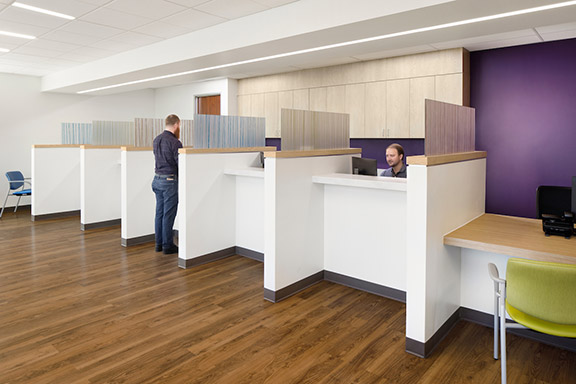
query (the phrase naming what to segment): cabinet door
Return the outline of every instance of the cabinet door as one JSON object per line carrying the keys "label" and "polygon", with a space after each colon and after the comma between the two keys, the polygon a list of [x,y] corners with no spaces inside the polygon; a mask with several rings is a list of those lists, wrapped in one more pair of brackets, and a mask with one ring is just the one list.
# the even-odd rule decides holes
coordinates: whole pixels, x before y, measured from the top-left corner
{"label": "cabinet door", "polygon": [[310,91],[307,89],[301,89],[299,90],[294,90],[293,93],[293,107],[294,109],[305,110],[310,110]]}
{"label": "cabinet door", "polygon": [[425,99],[435,99],[435,80],[433,76],[428,77],[423,77],[410,79],[410,131],[409,138],[425,138]]}
{"label": "cabinet door", "polygon": [[344,111],[350,115],[350,138],[361,138],[365,137],[365,98],[366,84],[354,84],[346,86],[346,100],[345,104],[346,110]]}
{"label": "cabinet door", "polygon": [[238,112],[239,116],[252,116],[251,113],[251,95],[239,95],[238,98]]}
{"label": "cabinet door", "polygon": [[342,85],[343,86],[339,86],[327,87],[327,107],[326,111],[329,112],[341,113],[345,113],[346,109],[346,86]]}
{"label": "cabinet door", "polygon": [[386,110],[387,82],[383,81],[377,82],[367,83],[365,87],[365,122],[364,137],[369,138],[380,138],[385,137],[386,131]]}
{"label": "cabinet door", "polygon": [[449,75],[441,75],[435,77],[435,100],[458,105],[462,105],[463,101],[463,74],[451,74]]}
{"label": "cabinet door", "polygon": [[315,111],[327,111],[326,106],[327,99],[326,97],[327,93],[325,87],[320,88],[312,88],[308,91],[310,91],[310,110]]}
{"label": "cabinet door", "polygon": [[386,125],[386,133],[385,137],[398,138],[408,138],[410,134],[410,79],[402,79],[388,81],[386,102],[387,106]]}
{"label": "cabinet door", "polygon": [[266,93],[264,97],[264,103],[266,123],[266,137],[280,137],[280,114],[278,92],[274,92],[272,93]]}

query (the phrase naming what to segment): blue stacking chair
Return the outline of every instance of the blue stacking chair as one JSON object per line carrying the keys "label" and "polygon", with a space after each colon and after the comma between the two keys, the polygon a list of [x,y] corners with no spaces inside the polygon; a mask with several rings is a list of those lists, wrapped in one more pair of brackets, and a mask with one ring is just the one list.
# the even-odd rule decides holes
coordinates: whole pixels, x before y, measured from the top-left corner
{"label": "blue stacking chair", "polygon": [[22,196],[31,196],[31,189],[24,189],[25,183],[30,184],[29,179],[25,179],[23,175],[20,171],[10,171],[5,174],[7,178],[9,183],[9,187],[2,209],[0,213],[0,219],[2,216],[9,196],[17,196],[18,200],[14,212],[17,211],[20,200]]}

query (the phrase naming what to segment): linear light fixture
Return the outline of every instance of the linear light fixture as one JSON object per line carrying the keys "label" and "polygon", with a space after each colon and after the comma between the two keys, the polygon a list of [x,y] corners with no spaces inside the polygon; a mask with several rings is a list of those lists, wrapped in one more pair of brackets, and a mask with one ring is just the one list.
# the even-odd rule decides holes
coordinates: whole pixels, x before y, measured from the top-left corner
{"label": "linear light fixture", "polygon": [[10,49],[2,48],[0,48],[0,52],[5,53],[10,52]]}
{"label": "linear light fixture", "polygon": [[306,49],[241,61],[197,69],[193,70],[138,80],[85,90],[76,93],[82,94],[142,83],[181,76],[204,72],[212,70],[232,67],[247,64],[282,58],[347,46],[359,44],[419,33],[449,28],[464,25],[505,18],[520,15],[527,14],[576,5],[576,0],[519,10],[487,16],[469,19],[426,27],[377,36],[345,42]]}
{"label": "linear light fixture", "polygon": [[4,31],[0,31],[0,35],[3,35],[13,37],[28,39],[32,40],[37,38],[34,36],[23,34],[11,32]]}
{"label": "linear light fixture", "polygon": [[57,12],[52,11],[45,9],[29,5],[18,2],[13,2],[12,6],[32,11],[49,15],[66,19],[70,20],[74,20],[76,18],[75,17]]}

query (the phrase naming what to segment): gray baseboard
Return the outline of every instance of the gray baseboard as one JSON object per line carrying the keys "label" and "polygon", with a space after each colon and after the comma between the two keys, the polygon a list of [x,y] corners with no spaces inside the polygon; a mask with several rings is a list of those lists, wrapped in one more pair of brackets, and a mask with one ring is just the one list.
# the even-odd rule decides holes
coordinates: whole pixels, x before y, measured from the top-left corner
{"label": "gray baseboard", "polygon": [[236,255],[236,247],[230,247],[225,249],[217,251],[197,257],[190,259],[178,259],[178,266],[185,269],[197,266],[208,263],[228,257]]}
{"label": "gray baseboard", "polygon": [[142,244],[151,242],[155,242],[155,235],[153,234],[149,234],[151,235],[147,235],[131,238],[127,238],[129,239],[123,238],[121,240],[121,245],[125,247],[127,247]]}
{"label": "gray baseboard", "polygon": [[112,220],[104,221],[100,222],[90,223],[87,224],[81,223],[81,230],[85,231],[88,230],[102,228],[116,226],[121,225],[121,219],[114,219]]}
{"label": "gray baseboard", "polygon": [[264,262],[264,254],[261,252],[254,251],[249,249],[237,246],[235,248],[235,253],[240,256],[246,257],[260,262]]}
{"label": "gray baseboard", "polygon": [[53,219],[64,218],[69,217],[80,216],[80,210],[74,210],[72,211],[59,212],[55,213],[38,215],[31,215],[31,220],[34,221],[48,220]]}
{"label": "gray baseboard", "polygon": [[324,280],[324,271],[322,270],[312,275],[307,277],[277,291],[273,291],[265,288],[264,291],[264,298],[267,300],[275,303],[287,298],[317,283]]}
{"label": "gray baseboard", "polygon": [[385,286],[359,279],[333,272],[324,270],[324,280],[325,280],[356,289],[364,291],[380,296],[388,298],[405,303],[406,301],[406,292]]}
{"label": "gray baseboard", "polygon": [[[576,339],[555,336],[542,333],[528,329],[510,329],[506,332],[512,334],[522,337],[573,352],[576,352]],[[478,324],[491,328],[493,328],[493,315],[468,308],[462,307],[460,309],[460,319]]]}
{"label": "gray baseboard", "polygon": [[406,352],[410,353],[419,357],[425,358],[428,357],[439,344],[449,333],[453,327],[457,324],[460,319],[460,308],[458,308],[435,333],[429,340],[424,343],[406,337]]}

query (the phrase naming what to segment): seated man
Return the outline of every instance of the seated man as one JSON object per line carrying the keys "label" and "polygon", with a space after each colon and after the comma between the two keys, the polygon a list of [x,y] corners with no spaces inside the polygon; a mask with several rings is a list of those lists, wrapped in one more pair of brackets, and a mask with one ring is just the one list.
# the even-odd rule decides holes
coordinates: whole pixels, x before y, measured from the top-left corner
{"label": "seated man", "polygon": [[398,144],[394,143],[389,146],[386,150],[386,160],[390,167],[382,172],[381,176],[392,177],[407,178],[407,166],[403,163],[404,157],[404,150],[402,146]]}

